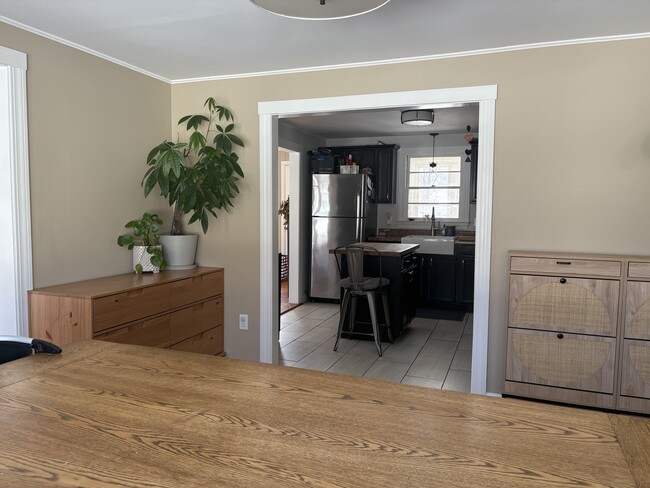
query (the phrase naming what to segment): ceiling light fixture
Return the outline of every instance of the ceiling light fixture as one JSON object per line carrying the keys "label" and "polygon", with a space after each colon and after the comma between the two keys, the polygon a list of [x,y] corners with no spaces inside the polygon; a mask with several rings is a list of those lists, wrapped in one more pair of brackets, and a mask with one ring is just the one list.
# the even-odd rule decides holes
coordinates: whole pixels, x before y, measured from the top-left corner
{"label": "ceiling light fixture", "polygon": [[348,0],[250,0],[253,4],[262,9],[276,15],[293,19],[306,20],[332,20],[352,17],[364,14],[377,9],[388,3],[391,0],[356,0],[352,1]]}
{"label": "ceiling light fixture", "polygon": [[434,114],[433,110],[409,110],[401,112],[401,123],[408,125],[420,126],[429,125],[433,123],[434,119]]}

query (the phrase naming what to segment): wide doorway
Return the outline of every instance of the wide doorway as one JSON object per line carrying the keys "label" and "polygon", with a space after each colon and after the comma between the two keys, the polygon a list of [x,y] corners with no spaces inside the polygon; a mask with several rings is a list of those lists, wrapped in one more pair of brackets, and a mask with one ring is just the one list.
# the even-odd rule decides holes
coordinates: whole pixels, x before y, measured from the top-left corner
{"label": "wide doorway", "polygon": [[277,200],[277,120],[281,117],[327,113],[352,110],[364,110],[408,106],[434,107],[438,104],[451,103],[479,103],[479,131],[483,139],[478,156],[479,167],[477,189],[480,203],[476,210],[476,257],[475,290],[472,349],[472,370],[471,389],[473,393],[485,394],[487,379],[487,352],[489,297],[493,152],[494,142],[494,115],[496,95],[496,85],[481,87],[457,88],[326,98],[269,102],[261,102],[258,106],[260,118],[260,229],[261,233],[260,252],[260,361],[278,363],[278,321],[277,299],[278,294],[277,273],[277,216],[269,211]]}

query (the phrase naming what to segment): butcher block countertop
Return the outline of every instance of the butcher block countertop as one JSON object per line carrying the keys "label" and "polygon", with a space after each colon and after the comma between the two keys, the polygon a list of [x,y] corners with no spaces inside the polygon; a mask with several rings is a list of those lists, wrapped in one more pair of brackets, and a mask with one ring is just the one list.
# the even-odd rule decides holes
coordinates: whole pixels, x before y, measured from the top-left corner
{"label": "butcher block countertop", "polygon": [[[401,257],[411,253],[420,247],[419,244],[386,243],[376,242],[359,242],[349,245],[366,247],[366,254],[372,254],[372,249],[375,249],[380,252],[382,256],[393,257]],[[337,254],[346,254],[345,249],[343,248],[339,248]],[[329,250],[333,253],[336,250]]]}

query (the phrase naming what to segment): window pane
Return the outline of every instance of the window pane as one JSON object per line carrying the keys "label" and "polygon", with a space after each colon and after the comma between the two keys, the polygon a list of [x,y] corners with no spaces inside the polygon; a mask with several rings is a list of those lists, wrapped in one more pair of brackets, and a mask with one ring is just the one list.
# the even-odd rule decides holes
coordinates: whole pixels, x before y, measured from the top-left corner
{"label": "window pane", "polygon": [[440,158],[436,157],[435,160],[437,165],[435,169],[437,171],[443,171],[461,172],[461,163],[459,157],[450,157]]}
{"label": "window pane", "polygon": [[421,158],[410,158],[410,172],[429,172],[433,169],[429,166],[433,159],[431,157],[425,158],[419,157]]}
{"label": "window pane", "polygon": [[409,187],[423,187],[427,188],[434,187],[460,187],[460,173],[444,173],[437,172],[433,173],[411,173],[409,176]]}
{"label": "window pane", "polygon": [[409,189],[408,202],[411,203],[459,203],[460,191],[459,189],[452,189],[437,188],[433,189]]}
{"label": "window pane", "polygon": [[409,178],[409,187],[432,187],[436,178],[436,173],[428,172],[430,173],[410,173]]}
{"label": "window pane", "polygon": [[[459,218],[459,204],[436,204],[435,209],[436,219],[452,219]],[[408,218],[424,218],[425,215],[431,215],[432,209],[432,205],[428,204],[408,204]]]}

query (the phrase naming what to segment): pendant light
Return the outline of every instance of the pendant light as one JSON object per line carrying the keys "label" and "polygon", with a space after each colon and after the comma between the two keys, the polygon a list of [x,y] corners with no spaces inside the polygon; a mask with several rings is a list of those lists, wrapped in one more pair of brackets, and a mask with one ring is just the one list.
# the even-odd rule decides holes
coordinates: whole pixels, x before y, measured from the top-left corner
{"label": "pendant light", "polygon": [[435,168],[437,165],[435,162],[435,138],[440,134],[438,133],[430,133],[429,135],[433,136],[432,137],[432,161],[430,164],[431,169],[432,167],[432,172],[435,172]]}
{"label": "pendant light", "polygon": [[433,123],[434,119],[434,114],[433,110],[408,110],[401,112],[401,123],[407,125],[420,126],[429,125]]}

